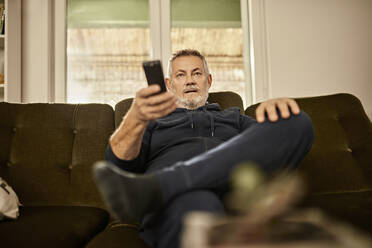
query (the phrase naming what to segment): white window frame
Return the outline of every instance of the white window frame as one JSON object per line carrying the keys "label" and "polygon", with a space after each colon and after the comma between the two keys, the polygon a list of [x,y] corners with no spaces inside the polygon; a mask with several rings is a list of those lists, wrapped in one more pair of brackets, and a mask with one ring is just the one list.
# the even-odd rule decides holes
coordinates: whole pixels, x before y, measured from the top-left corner
{"label": "white window frame", "polygon": [[54,26],[55,33],[54,44],[54,56],[55,60],[54,65],[54,102],[60,102],[65,103],[67,100],[67,90],[66,92],[67,84],[67,77],[66,79],[67,71],[67,23],[67,0],[63,1],[55,0],[54,9],[54,15],[55,19]]}
{"label": "white window frame", "polygon": [[243,34],[243,65],[246,83],[245,88],[245,97],[246,97],[245,101],[248,106],[254,103],[255,103],[254,84],[253,77],[251,69],[252,63],[250,50],[250,46],[251,42],[250,39],[250,31],[249,22],[250,24],[248,8],[249,7],[248,2],[248,0],[240,0],[241,18],[241,22]]}
{"label": "white window frame", "polygon": [[171,17],[170,10],[170,0],[149,0],[150,16],[150,38],[151,42],[150,57],[153,59],[157,59],[162,60],[163,70],[165,70],[167,66],[167,61],[171,54],[171,46],[170,29],[171,25],[170,21]]}
{"label": "white window frame", "polygon": [[248,0],[249,33],[250,55],[250,63],[252,87],[252,104],[266,100],[272,97],[271,82],[269,63],[269,52],[267,42],[268,37],[266,19],[266,0]]}
{"label": "white window frame", "polygon": [[[267,37],[265,5],[265,0],[240,0],[241,6],[241,19],[243,34],[243,57],[246,82],[246,102],[248,106],[262,100],[268,99],[271,95],[267,43]],[[53,91],[54,95],[54,102],[66,102],[67,98],[66,91],[67,54],[66,47],[67,34],[66,29],[67,0],[63,1],[54,0],[54,37],[53,41],[54,49],[54,72],[52,76],[54,83]],[[149,0],[150,13],[151,59],[160,59],[163,63],[164,70],[166,70],[168,59],[171,53],[170,27],[171,29],[170,0]]]}

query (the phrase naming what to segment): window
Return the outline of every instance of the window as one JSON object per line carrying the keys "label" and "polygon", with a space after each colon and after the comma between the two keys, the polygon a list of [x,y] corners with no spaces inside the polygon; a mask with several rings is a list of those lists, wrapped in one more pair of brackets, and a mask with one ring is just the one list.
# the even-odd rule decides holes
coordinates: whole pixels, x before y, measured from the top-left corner
{"label": "window", "polygon": [[142,69],[142,61],[150,59],[149,13],[148,0],[108,0],[104,1],[84,0],[68,0],[67,58],[67,102],[101,102],[113,105],[120,100],[134,96],[135,92],[140,88],[146,86],[146,81]]}
{"label": "window", "polygon": [[239,93],[244,100],[246,98],[245,79],[243,60],[243,40],[241,22],[240,0],[222,0],[218,1],[212,0],[206,0],[202,1],[196,0],[190,0],[186,1],[180,0],[171,0],[171,39],[172,53],[183,48],[193,48],[198,50],[205,55],[213,80],[212,86],[209,92],[218,91],[231,91]]}
{"label": "window", "polygon": [[[133,97],[138,89],[146,86],[146,81],[142,68],[142,61],[154,58],[162,59],[164,66],[170,54],[180,49],[189,48],[196,48],[206,56],[213,79],[211,91],[234,91],[240,94],[244,100],[248,97],[246,93],[247,82],[244,63],[248,63],[248,58],[243,57],[243,33],[240,6],[240,0],[150,0],[121,0],[108,0],[104,1],[86,0],[68,0],[67,13],[68,22],[67,31],[67,102],[101,102],[113,105],[122,99]],[[151,34],[159,36],[157,42]],[[170,25],[169,32],[164,25]],[[158,12],[154,12],[154,6],[158,8]],[[156,49],[164,51],[159,53]]]}

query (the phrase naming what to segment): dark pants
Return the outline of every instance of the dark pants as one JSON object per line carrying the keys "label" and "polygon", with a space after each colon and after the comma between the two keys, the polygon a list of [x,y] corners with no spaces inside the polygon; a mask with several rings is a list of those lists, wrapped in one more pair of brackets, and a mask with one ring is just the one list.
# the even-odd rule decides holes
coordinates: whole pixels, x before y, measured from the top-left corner
{"label": "dark pants", "polygon": [[224,143],[208,151],[189,160],[178,163],[168,169],[164,169],[158,174],[161,179],[165,197],[168,201],[167,205],[161,210],[145,217],[142,223],[141,237],[152,247],[169,248],[179,248],[180,233],[182,229],[182,218],[189,212],[197,210],[223,213],[224,209],[220,198],[215,191],[228,187],[229,176],[234,166],[242,162],[250,161],[260,166],[268,175],[279,171],[297,168],[304,157],[311,148],[314,136],[311,120],[306,113],[302,112],[298,115],[293,115],[288,119],[280,119],[276,122],[265,121],[261,124],[253,124],[243,132]]}

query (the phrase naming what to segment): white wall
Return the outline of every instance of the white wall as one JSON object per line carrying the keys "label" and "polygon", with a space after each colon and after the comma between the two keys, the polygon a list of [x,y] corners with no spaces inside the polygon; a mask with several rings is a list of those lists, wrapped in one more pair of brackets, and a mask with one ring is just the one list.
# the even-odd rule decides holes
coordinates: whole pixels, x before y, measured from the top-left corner
{"label": "white wall", "polygon": [[345,92],[354,94],[360,99],[367,113],[372,121],[372,0],[265,0],[266,25],[269,77],[269,96],[274,97],[289,96],[293,97],[312,96]]}

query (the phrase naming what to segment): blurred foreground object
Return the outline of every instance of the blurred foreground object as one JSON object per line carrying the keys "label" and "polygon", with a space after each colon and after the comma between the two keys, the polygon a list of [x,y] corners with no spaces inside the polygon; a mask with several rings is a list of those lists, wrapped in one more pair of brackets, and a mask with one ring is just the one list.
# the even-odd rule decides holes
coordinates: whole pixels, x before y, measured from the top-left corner
{"label": "blurred foreground object", "polygon": [[294,206],[301,198],[305,192],[302,180],[296,173],[282,173],[268,179],[264,175],[254,164],[241,164],[232,172],[232,190],[227,199],[226,205],[233,214],[229,216],[221,216],[203,212],[196,212],[188,214],[184,221],[184,232],[182,238],[182,248],[249,248],[316,248],[372,248],[372,241],[365,235],[345,224],[329,219],[318,210],[295,210]]}
{"label": "blurred foreground object", "polygon": [[232,191],[227,197],[226,204],[229,210],[245,216],[251,222],[264,222],[283,214],[290,209],[293,205],[299,201],[305,192],[305,188],[301,178],[298,174],[285,172],[278,174],[274,177],[268,179],[258,166],[252,163],[245,163],[237,166],[235,170],[232,173],[231,177]]}

